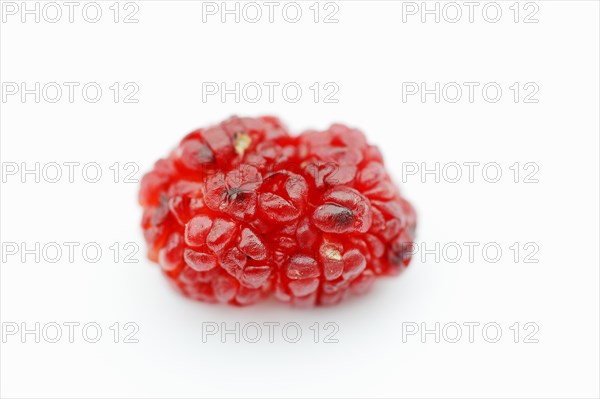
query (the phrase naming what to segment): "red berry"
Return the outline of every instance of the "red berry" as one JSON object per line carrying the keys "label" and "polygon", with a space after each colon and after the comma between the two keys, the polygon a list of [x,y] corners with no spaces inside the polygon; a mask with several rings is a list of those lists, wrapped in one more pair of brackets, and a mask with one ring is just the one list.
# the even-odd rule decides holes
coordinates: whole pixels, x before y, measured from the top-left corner
{"label": "red berry", "polygon": [[168,158],[159,160],[151,171],[142,178],[139,201],[144,209],[142,225],[150,259],[159,263],[166,277],[185,295],[201,301],[248,305],[270,295],[298,306],[329,305],[340,302],[348,293],[363,294],[372,286],[376,276],[396,274],[409,264],[417,217],[411,205],[403,198],[385,170],[380,152],[368,143],[360,131],[337,124],[324,131],[308,131],[296,137],[290,136],[284,126],[274,117],[248,118],[233,117],[218,125],[194,131],[186,136]]}

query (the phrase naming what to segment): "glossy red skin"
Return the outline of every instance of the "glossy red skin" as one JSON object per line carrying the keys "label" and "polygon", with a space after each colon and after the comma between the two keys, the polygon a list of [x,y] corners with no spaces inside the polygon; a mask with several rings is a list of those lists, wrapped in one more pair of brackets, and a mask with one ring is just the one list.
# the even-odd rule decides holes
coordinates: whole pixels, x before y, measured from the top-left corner
{"label": "glossy red skin", "polygon": [[299,306],[330,305],[338,303],[349,293],[361,294],[369,290],[377,275],[396,275],[409,264],[416,222],[414,209],[401,195],[384,168],[382,156],[376,147],[369,145],[361,131],[337,124],[322,132],[308,131],[294,138],[275,117],[247,118],[232,117],[218,125],[194,131],[186,136],[168,158],[159,160],[151,171],[142,178],[139,200],[144,210],[142,225],[150,259],[159,263],[166,277],[186,296],[206,302],[222,302],[234,305],[248,305],[270,296]]}

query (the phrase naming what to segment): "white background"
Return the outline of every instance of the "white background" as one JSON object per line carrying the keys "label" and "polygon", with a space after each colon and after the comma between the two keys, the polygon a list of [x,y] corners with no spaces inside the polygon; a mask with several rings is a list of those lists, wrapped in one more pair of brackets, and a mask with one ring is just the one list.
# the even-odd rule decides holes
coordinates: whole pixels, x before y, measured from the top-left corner
{"label": "white background", "polygon": [[[101,3],[103,14],[99,23],[87,23],[76,8],[75,21],[51,23],[6,15],[1,27],[1,79],[3,83],[96,82],[104,89],[100,101],[88,104],[77,90],[73,104],[64,97],[56,103],[11,95],[1,102],[1,157],[4,169],[9,163],[98,162],[104,173],[99,183],[86,183],[78,173],[73,184],[65,176],[57,183],[35,182],[33,176],[7,176],[1,191],[1,239],[3,243],[96,242],[105,250],[99,263],[86,262],[77,250],[74,263],[64,256],[56,263],[10,255],[1,266],[1,322],[33,327],[35,323],[96,322],[104,329],[101,341],[87,343],[77,329],[73,344],[64,337],[56,344],[22,335],[2,336],[0,387],[2,397],[257,397],[261,396],[438,397],[599,397],[599,117],[599,7],[596,1],[538,1],[537,23],[513,22],[512,2],[499,2],[503,13],[499,23],[487,23],[478,7],[470,24],[465,14],[458,23],[421,21],[418,14],[402,21],[402,2],[338,1],[337,24],[314,23],[311,2],[303,3],[300,23],[288,23],[276,12],[274,22],[220,21],[218,14],[203,22],[202,4],[189,1],[138,1],[137,24],[113,23],[112,2]],[[400,186],[419,211],[418,242],[432,249],[435,243],[497,242],[504,252],[496,264],[483,259],[480,246],[472,263],[465,252],[457,263],[416,255],[409,269],[399,277],[379,280],[370,294],[330,308],[299,310],[272,301],[248,308],[208,305],[184,299],[171,290],[156,266],[144,258],[136,183],[114,183],[110,164],[133,162],[140,166],[137,179],[192,129],[219,121],[233,114],[252,116],[271,113],[283,119],[294,133],[340,121],[360,128],[383,151],[389,169],[399,183],[406,163],[497,162],[504,173],[498,183],[487,183],[478,168],[473,184],[465,176],[456,184],[411,176]],[[281,82],[297,82],[304,90],[298,103],[285,102],[280,91],[272,104],[264,96],[257,104],[214,96],[202,102],[202,82]],[[271,344],[264,338],[256,344],[215,336],[202,343],[202,323],[297,322],[304,333],[299,343],[287,343],[279,332]],[[497,82],[504,91],[498,103],[486,102],[478,90],[472,104],[464,96],[457,104],[414,96],[402,102],[402,83]],[[436,323],[499,323],[503,335],[497,343],[487,343],[479,326],[471,344],[465,327],[458,343],[419,334],[402,339],[403,322],[434,327]],[[115,262],[108,247],[115,242],[139,244],[138,263]],[[114,103],[109,87],[115,82],[138,84],[137,103]],[[139,344],[113,343],[111,324],[137,323]],[[338,324],[337,343],[314,343],[310,327],[314,322]],[[337,103],[314,102],[309,88],[314,82],[338,84]],[[538,183],[515,183],[510,164],[536,162]],[[537,83],[536,103],[513,102],[512,83]],[[537,244],[539,263],[525,263],[508,248],[515,242]],[[524,343],[524,323],[539,325],[535,343]],[[510,326],[520,322],[521,334],[516,344]]]}

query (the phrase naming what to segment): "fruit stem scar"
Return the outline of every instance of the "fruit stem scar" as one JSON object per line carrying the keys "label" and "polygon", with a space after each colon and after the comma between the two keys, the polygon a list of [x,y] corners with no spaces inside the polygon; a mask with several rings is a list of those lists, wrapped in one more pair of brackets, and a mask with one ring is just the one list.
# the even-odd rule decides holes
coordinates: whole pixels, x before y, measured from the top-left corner
{"label": "fruit stem scar", "polygon": [[329,259],[339,261],[342,259],[342,255],[341,254],[337,249],[330,247],[329,247],[324,250],[325,254],[325,256]]}
{"label": "fruit stem scar", "polygon": [[250,145],[252,141],[251,137],[246,133],[244,132],[236,132],[234,135],[234,146],[235,150],[238,155],[242,156],[247,148],[249,148]]}

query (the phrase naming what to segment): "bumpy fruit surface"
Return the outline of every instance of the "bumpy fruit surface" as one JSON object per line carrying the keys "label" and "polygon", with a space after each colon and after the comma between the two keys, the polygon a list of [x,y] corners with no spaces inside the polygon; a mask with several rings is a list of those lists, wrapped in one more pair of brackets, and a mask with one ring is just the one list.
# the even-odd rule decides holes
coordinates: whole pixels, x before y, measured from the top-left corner
{"label": "bumpy fruit surface", "polygon": [[408,265],[416,222],[415,212],[409,203],[403,199],[384,168],[382,156],[376,147],[369,145],[361,131],[337,124],[324,131],[309,131],[293,138],[275,117],[247,118],[232,117],[218,125],[194,131],[184,137],[175,150],[165,159],[161,159],[142,179],[139,200],[143,208],[142,225],[150,259],[158,263],[166,277],[185,295],[202,301],[246,305],[271,296],[298,306],[329,305],[340,302],[348,293],[361,294],[369,289],[376,276],[397,274]]}

